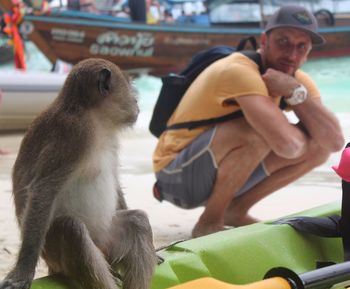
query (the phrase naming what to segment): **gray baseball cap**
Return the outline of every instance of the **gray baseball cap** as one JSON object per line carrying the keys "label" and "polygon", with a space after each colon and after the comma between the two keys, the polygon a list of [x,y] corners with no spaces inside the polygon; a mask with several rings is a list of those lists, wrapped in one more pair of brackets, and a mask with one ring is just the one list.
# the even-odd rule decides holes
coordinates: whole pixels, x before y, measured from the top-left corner
{"label": "gray baseball cap", "polygon": [[269,20],[265,28],[265,32],[268,32],[276,28],[283,27],[290,27],[300,29],[309,34],[313,45],[320,45],[325,43],[325,39],[318,33],[318,25],[317,20],[313,14],[302,6],[292,5],[284,5],[274,13]]}

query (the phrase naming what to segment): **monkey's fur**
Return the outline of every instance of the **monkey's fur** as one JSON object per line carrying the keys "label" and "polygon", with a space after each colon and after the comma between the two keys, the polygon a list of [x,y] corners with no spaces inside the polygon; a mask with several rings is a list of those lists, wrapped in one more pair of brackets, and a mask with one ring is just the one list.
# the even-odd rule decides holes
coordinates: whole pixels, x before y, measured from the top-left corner
{"label": "monkey's fur", "polygon": [[14,268],[0,284],[0,289],[25,289],[30,287],[35,272],[35,268],[40,254],[47,263],[50,274],[59,273],[79,282],[85,289],[117,289],[114,276],[118,271],[122,277],[124,289],[148,289],[156,260],[153,244],[151,227],[145,214],[138,210],[128,210],[118,180],[118,146],[117,137],[120,130],[133,124],[136,120],[139,111],[134,91],[126,75],[121,72],[117,66],[108,61],[100,59],[87,59],[74,66],[57,98],[50,107],[35,120],[23,139],[13,170],[13,190],[16,213],[21,232],[22,242],[17,262]]}

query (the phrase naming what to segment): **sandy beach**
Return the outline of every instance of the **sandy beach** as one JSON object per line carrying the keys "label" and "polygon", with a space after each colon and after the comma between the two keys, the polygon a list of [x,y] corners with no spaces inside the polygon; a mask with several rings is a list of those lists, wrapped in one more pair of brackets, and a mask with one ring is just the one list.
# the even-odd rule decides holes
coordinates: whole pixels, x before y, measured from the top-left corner
{"label": "sandy beach", "polygon": [[[149,217],[153,230],[155,247],[159,247],[177,240],[190,238],[192,228],[201,212],[202,208],[191,210],[182,210],[168,203],[159,203],[152,195],[152,187],[155,179],[152,172],[151,156],[157,140],[150,135],[146,129],[136,125],[136,128],[126,132],[122,135],[120,161],[121,165],[120,174],[127,202],[130,208],[139,208],[145,210]],[[269,220],[308,209],[320,205],[341,199],[341,182],[330,166],[339,163],[340,152],[331,156],[327,163],[316,169],[294,183],[268,197],[252,208],[251,214],[262,220]],[[0,148],[6,149],[11,152],[7,155],[0,156],[0,280],[4,277],[14,263],[19,245],[19,235],[15,219],[11,191],[11,169],[15,160],[19,146],[23,136],[23,132],[12,132],[10,133],[0,133]],[[342,124],[347,142],[350,141],[350,118],[342,118]],[[47,272],[44,264],[41,260],[37,270],[36,277],[44,276]]]}

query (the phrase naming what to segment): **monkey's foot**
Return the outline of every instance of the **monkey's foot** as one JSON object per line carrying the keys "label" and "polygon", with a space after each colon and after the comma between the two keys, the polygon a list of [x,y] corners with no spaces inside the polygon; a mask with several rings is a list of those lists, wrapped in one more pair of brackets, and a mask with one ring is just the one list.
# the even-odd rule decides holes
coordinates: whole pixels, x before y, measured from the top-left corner
{"label": "monkey's foot", "polygon": [[0,289],[29,289],[31,285],[31,280],[21,280],[5,279],[4,281],[0,282]]}

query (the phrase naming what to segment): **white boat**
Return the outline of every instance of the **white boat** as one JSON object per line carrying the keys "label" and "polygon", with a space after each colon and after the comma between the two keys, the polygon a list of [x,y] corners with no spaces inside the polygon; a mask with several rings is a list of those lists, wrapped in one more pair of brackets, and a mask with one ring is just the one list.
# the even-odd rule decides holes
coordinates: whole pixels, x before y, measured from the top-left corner
{"label": "white boat", "polygon": [[22,130],[26,129],[36,116],[46,108],[57,96],[64,82],[67,75],[55,73],[33,72],[7,71],[1,71],[0,76],[0,130]]}

